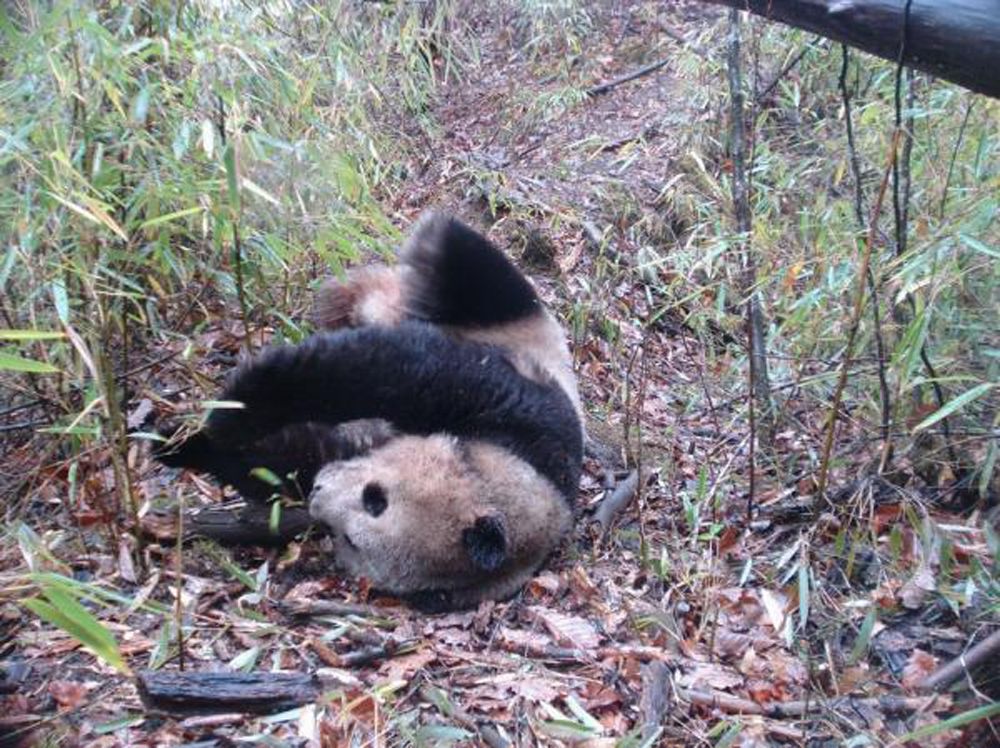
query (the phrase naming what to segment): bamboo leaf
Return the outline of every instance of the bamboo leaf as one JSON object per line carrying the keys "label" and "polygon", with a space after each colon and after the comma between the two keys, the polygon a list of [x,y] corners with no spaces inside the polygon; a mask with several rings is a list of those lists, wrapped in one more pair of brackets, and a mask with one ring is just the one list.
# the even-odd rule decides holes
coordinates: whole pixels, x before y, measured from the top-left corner
{"label": "bamboo leaf", "polygon": [[973,250],[986,255],[995,259],[1000,259],[1000,251],[987,245],[981,241],[965,234],[960,234],[961,241],[968,247]]}
{"label": "bamboo leaf", "polygon": [[914,434],[921,431],[954,413],[991,390],[997,387],[997,383],[986,382],[979,385],[954,398],[922,421],[913,429]]}
{"label": "bamboo leaf", "polygon": [[867,614],[864,620],[851,652],[848,658],[848,662],[852,664],[856,663],[867,650],[868,648],[877,618],[876,612],[873,607]]}
{"label": "bamboo leaf", "polygon": [[33,598],[23,601],[23,605],[41,619],[61,629],[78,641],[95,655],[122,673],[128,673],[129,669],[122,656],[113,635],[76,599],[56,587],[45,586],[42,592],[48,600]]}
{"label": "bamboo leaf", "polygon": [[58,368],[44,362],[24,358],[11,354],[0,352],[0,370],[7,370],[28,373],[47,374],[60,372]]}
{"label": "bamboo leaf", "polygon": [[53,299],[53,303],[60,321],[64,325],[69,325],[69,303],[65,285],[62,280],[57,279],[52,282],[51,287],[51,291]]}
{"label": "bamboo leaf", "polygon": [[195,206],[152,218],[139,225],[139,229],[143,230],[158,226],[177,219],[203,212],[202,206]]}
{"label": "bamboo leaf", "polygon": [[932,736],[948,730],[960,727],[984,719],[990,718],[1000,714],[1000,702],[993,702],[977,708],[972,709],[937,723],[926,726],[900,737],[898,742],[902,744]]}
{"label": "bamboo leaf", "polygon": [[0,340],[17,341],[53,340],[66,338],[65,333],[58,331],[51,331],[20,329],[0,329]]}

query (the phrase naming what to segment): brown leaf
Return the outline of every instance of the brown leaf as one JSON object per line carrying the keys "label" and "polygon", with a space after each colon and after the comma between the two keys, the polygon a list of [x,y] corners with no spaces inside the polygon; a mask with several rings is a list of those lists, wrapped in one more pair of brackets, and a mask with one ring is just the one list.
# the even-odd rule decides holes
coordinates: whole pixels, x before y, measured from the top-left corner
{"label": "brown leaf", "polygon": [[530,609],[534,615],[545,627],[553,637],[557,643],[563,646],[581,649],[586,651],[596,648],[599,644],[600,638],[594,626],[588,621],[582,618],[568,615],[546,608],[536,606]]}
{"label": "brown leaf", "polygon": [[85,700],[90,687],[82,683],[71,681],[51,681],[48,686],[49,693],[62,709],[73,709],[81,705]]}
{"label": "brown leaf", "polygon": [[379,672],[387,681],[410,680],[414,674],[436,660],[438,656],[436,652],[428,646],[417,651],[388,660],[380,667]]}
{"label": "brown leaf", "polygon": [[938,663],[937,657],[919,649],[914,649],[903,669],[902,682],[903,687],[908,690],[916,690],[926,677],[936,670]]}
{"label": "brown leaf", "polygon": [[936,589],[936,583],[933,572],[927,564],[921,564],[914,575],[903,585],[899,592],[900,601],[904,607],[913,610],[921,608],[929,593]]}
{"label": "brown leaf", "polygon": [[529,583],[527,590],[530,595],[538,599],[555,596],[559,591],[562,584],[559,575],[547,570],[533,578]]}

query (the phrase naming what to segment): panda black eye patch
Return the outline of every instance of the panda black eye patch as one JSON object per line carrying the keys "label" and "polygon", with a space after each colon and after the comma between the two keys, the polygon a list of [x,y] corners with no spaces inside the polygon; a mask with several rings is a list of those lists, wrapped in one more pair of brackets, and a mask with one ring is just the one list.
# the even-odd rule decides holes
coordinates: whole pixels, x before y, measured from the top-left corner
{"label": "panda black eye patch", "polygon": [[376,517],[380,516],[387,507],[388,501],[384,488],[378,483],[371,482],[366,484],[362,492],[362,503],[364,508],[371,516]]}

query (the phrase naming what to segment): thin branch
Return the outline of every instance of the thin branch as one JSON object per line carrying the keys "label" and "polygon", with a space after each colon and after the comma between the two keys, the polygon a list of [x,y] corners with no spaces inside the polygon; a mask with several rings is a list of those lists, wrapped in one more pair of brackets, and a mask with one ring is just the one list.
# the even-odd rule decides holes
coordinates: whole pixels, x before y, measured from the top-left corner
{"label": "thin branch", "polygon": [[876,239],[878,218],[888,188],[889,180],[896,157],[901,130],[896,129],[893,134],[887,164],[881,182],[876,202],[871,212],[867,237],[858,278],[858,286],[842,363],[829,414],[819,473],[817,492],[820,497],[825,496],[834,436],[841,403],[851,362],[853,347],[858,330],[865,299],[865,291],[872,253]]}
{"label": "thin branch", "polygon": [[944,689],[963,676],[980,666],[987,660],[1000,653],[1000,628],[953,660],[940,667],[924,679],[920,685],[921,689],[936,691]]}
{"label": "thin branch", "polygon": [[619,86],[654,72],[667,65],[673,57],[667,57],[647,65],[632,72],[612,80],[605,83],[599,84],[587,90],[586,94],[592,97],[605,93]]}
{"label": "thin branch", "polygon": [[744,100],[742,88],[740,38],[740,11],[733,9],[730,13],[730,30],[727,65],[731,104],[730,115],[730,135],[733,170],[732,183],[732,199],[745,262],[741,292],[746,298],[746,326],[749,361],[748,375],[750,435],[748,514],[752,512],[755,497],[756,449],[759,424],[761,440],[769,447],[773,443],[774,425],[764,332],[763,314],[755,288],[756,268],[750,240],[752,232],[752,218],[749,200],[749,187],[746,166],[744,122]]}
{"label": "thin branch", "polygon": [[774,77],[755,97],[756,102],[760,103],[767,97],[786,75],[794,69],[812,47],[822,41],[822,36],[815,36],[811,41],[802,47],[799,51]]}
{"label": "thin branch", "polygon": [[[878,289],[872,269],[868,267],[867,280],[872,301],[872,311],[878,368],[881,414],[881,428],[883,448],[880,464],[880,471],[887,469],[892,453],[892,441],[890,435],[891,413],[891,403],[890,392],[886,374],[886,355],[880,313]],[[849,50],[846,44],[841,44],[842,64],[839,81],[845,113],[845,119],[849,158],[854,186],[854,204],[855,216],[860,230],[864,230],[864,194],[859,160],[854,135],[850,94],[847,85],[847,77],[849,58]]]}
{"label": "thin branch", "polygon": [[620,482],[611,490],[606,493],[605,497],[594,513],[593,518],[594,522],[599,525],[601,537],[605,534],[619,514],[634,500],[638,492],[639,484],[639,470],[632,470],[624,480]]}
{"label": "thin branch", "polygon": [[966,108],[955,145],[952,151],[944,187],[939,207],[939,221],[943,220],[957,155],[963,140],[968,122],[975,102],[975,97],[968,95]]}

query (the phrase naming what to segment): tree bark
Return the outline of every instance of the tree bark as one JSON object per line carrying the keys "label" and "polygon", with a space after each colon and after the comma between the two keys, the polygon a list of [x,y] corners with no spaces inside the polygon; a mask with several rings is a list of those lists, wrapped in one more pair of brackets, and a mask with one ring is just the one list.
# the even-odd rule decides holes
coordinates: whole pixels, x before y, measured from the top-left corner
{"label": "tree bark", "polygon": [[299,673],[250,672],[181,672],[141,671],[136,677],[139,693],[147,708],[178,714],[198,714],[228,712],[243,712],[267,714],[293,708],[315,700],[322,692],[322,685],[315,675]]}
{"label": "tree bark", "polygon": [[903,45],[907,0],[701,0],[749,11],[768,19],[810,31],[892,61],[899,61],[900,47],[904,46],[902,60],[904,64],[958,84],[970,90],[1000,99],[1000,2],[996,0],[912,0],[909,6],[909,18]]}

